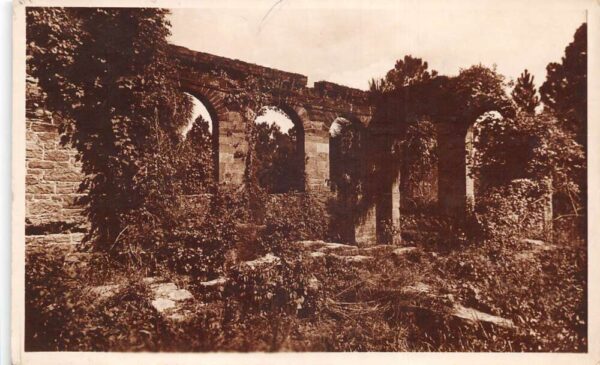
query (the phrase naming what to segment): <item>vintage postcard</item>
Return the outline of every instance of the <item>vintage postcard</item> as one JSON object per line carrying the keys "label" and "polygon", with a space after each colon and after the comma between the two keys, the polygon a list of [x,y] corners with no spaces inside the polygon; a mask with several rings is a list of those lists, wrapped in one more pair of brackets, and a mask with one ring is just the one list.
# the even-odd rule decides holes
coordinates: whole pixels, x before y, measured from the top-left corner
{"label": "vintage postcard", "polygon": [[31,1],[14,3],[13,242],[12,356],[14,364],[145,363],[310,363],[355,362],[600,363],[598,280],[598,191],[598,94],[600,6],[594,1],[317,1],[313,0],[191,1]]}

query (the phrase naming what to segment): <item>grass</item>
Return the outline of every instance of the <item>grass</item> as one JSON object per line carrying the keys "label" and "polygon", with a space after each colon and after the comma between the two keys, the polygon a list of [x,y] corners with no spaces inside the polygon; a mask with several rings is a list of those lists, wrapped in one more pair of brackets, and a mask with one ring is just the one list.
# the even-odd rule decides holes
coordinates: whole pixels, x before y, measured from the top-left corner
{"label": "grass", "polygon": [[[586,265],[586,249],[583,243],[558,244],[554,250],[537,251],[514,240],[456,243],[454,248],[437,249],[436,245],[426,244],[399,258],[388,250],[372,251],[373,258],[367,262],[350,265],[333,256],[309,259],[307,249],[292,248],[289,254],[296,259],[289,272],[258,273],[252,280],[265,284],[275,282],[275,296],[256,299],[219,291],[208,293],[199,289],[193,279],[169,272],[143,273],[135,268],[116,264],[102,255],[83,256],[79,262],[64,261],[72,253],[57,246],[27,246],[26,317],[26,351],[33,351],[218,351],[560,351],[575,352],[587,350]],[[196,300],[189,304],[192,315],[182,323],[171,323],[156,312],[150,304],[148,288],[142,281],[143,275],[162,275],[192,291]],[[518,329],[507,329],[488,324],[471,324],[447,314],[454,302],[512,320]],[[122,283],[121,289],[111,298],[99,302],[85,287]],[[303,293],[301,309],[280,304],[277,298],[290,298],[291,289]],[[318,281],[318,289],[307,294],[306,286],[293,286],[308,279]],[[249,285],[248,277],[237,275],[238,285]],[[429,291],[406,290],[425,284]],[[283,297],[277,295],[277,290],[284,290]],[[233,286],[238,291],[245,286]]]}

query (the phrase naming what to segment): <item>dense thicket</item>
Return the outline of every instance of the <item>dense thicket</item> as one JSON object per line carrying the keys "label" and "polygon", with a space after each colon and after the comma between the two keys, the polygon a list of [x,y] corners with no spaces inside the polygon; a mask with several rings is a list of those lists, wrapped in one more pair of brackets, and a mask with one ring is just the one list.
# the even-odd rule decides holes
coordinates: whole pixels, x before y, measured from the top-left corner
{"label": "dense thicket", "polygon": [[63,142],[76,148],[85,178],[80,188],[87,193],[82,200],[91,224],[88,237],[100,249],[116,249],[134,245],[153,246],[164,238],[163,229],[169,222],[174,169],[166,151],[178,138],[177,132],[191,115],[191,100],[177,89],[176,66],[167,52],[167,38],[170,26],[166,18],[168,11],[164,9],[92,8],[27,8],[27,53],[28,73],[37,79],[45,95],[46,106],[62,121]]}

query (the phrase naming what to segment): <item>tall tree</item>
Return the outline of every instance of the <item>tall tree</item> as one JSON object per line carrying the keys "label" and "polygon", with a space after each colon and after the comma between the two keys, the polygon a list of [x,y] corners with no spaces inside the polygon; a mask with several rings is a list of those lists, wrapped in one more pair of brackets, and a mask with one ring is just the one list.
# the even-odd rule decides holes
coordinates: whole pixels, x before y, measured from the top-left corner
{"label": "tall tree", "polygon": [[534,82],[534,77],[525,69],[518,78],[511,95],[518,109],[526,113],[534,114],[536,107],[540,104],[540,100],[538,96]]}
{"label": "tall tree", "polygon": [[387,72],[385,78],[378,80],[373,78],[370,82],[370,91],[376,91],[378,90],[383,92],[400,89],[400,88],[426,82],[437,76],[437,71],[428,69],[428,63],[420,58],[417,58],[407,54],[404,58],[396,61],[394,68]]}
{"label": "tall tree", "polygon": [[167,37],[169,33],[168,10],[152,8],[47,8],[35,7],[27,9],[27,42],[28,70],[46,94],[46,107],[62,120],[63,142],[76,148],[85,178],[80,187],[86,194],[83,200],[91,225],[88,237],[99,249],[130,248],[137,244],[154,245],[162,240],[165,226],[169,224],[169,194],[173,193],[172,178],[174,171],[164,151],[178,138],[177,133],[191,114],[191,100],[177,89],[176,65],[168,53]]}
{"label": "tall tree", "polygon": [[581,144],[585,144],[586,136],[587,110],[587,25],[584,23],[576,30],[573,41],[566,47],[565,54],[562,58],[561,63],[550,63],[547,67],[547,78],[540,88],[541,101],[561,119],[565,128],[570,131],[576,133],[577,139]]}

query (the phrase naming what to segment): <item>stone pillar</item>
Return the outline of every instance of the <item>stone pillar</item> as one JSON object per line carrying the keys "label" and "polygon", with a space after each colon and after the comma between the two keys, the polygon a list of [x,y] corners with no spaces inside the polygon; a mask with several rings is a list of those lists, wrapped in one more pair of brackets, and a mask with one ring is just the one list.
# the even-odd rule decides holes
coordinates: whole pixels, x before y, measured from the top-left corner
{"label": "stone pillar", "polygon": [[329,135],[324,126],[324,123],[319,121],[307,121],[305,127],[304,141],[305,163],[305,187],[306,191],[329,191],[330,189],[328,184],[329,180],[329,152]]}
{"label": "stone pillar", "polygon": [[391,238],[393,244],[401,244],[401,210],[400,201],[401,203],[400,188],[400,181],[401,177],[399,173],[393,180],[391,187],[391,201],[392,205],[391,220],[393,235]]}
{"label": "stone pillar", "polygon": [[544,238],[548,241],[553,241],[553,193],[552,180],[553,179],[549,178],[544,181],[545,188],[545,192],[543,200],[544,204],[543,219]]}
{"label": "stone pillar", "polygon": [[245,119],[242,113],[237,111],[230,111],[224,114],[224,120],[219,120],[219,161],[218,166],[219,172],[219,183],[221,184],[237,186],[242,184],[245,171],[245,158],[248,151],[248,143],[246,139],[246,126]]}
{"label": "stone pillar", "polygon": [[369,206],[363,217],[360,217],[354,229],[355,241],[360,246],[368,246],[377,243],[377,237],[376,230],[377,226],[376,215],[376,209],[375,205]]}
{"label": "stone pillar", "polygon": [[470,126],[467,131],[465,141],[465,155],[466,159],[465,170],[465,187],[466,191],[465,192],[466,198],[465,202],[467,213],[473,213],[475,206],[475,180],[472,174],[472,168],[474,161],[474,153],[475,155],[474,143],[473,126]]}
{"label": "stone pillar", "polygon": [[466,210],[467,190],[466,165],[465,130],[459,126],[449,123],[437,124],[438,130],[438,178],[439,204],[443,213],[460,217],[464,217]]}
{"label": "stone pillar", "polygon": [[395,144],[394,137],[388,134],[370,135],[370,145],[375,147],[371,149],[369,153],[375,161],[375,166],[376,173],[372,176],[373,182],[373,191],[376,208],[377,239],[378,243],[392,243],[397,244],[401,242],[400,225],[400,178],[399,165],[400,159],[399,150]]}

